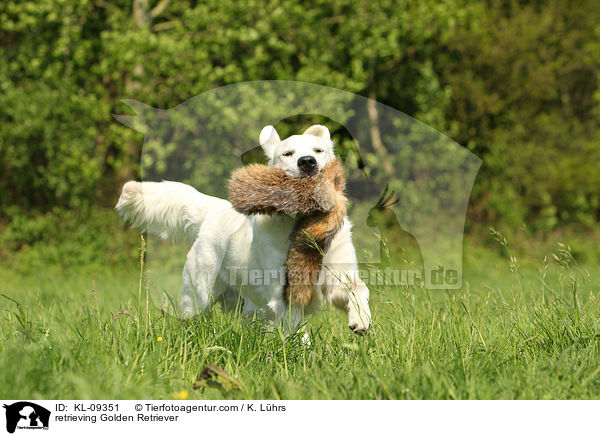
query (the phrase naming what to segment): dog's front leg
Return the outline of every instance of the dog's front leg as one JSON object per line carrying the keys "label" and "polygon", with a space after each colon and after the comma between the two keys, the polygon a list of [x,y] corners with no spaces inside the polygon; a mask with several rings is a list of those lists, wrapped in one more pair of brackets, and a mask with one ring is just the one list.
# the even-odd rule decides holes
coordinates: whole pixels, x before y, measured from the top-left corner
{"label": "dog's front leg", "polygon": [[330,264],[329,269],[326,273],[326,280],[324,296],[333,305],[347,312],[348,316],[348,327],[356,333],[361,334],[366,333],[371,324],[371,314],[369,306],[369,290],[365,284],[358,276],[358,271],[341,271],[337,269],[333,269]]}
{"label": "dog's front leg", "polygon": [[359,275],[356,254],[352,243],[349,223],[347,222],[344,227],[336,236],[331,246],[323,258],[323,263],[321,291],[325,299],[332,304],[348,313],[348,327],[356,333],[365,333],[371,325],[371,314],[369,306],[369,290]]}

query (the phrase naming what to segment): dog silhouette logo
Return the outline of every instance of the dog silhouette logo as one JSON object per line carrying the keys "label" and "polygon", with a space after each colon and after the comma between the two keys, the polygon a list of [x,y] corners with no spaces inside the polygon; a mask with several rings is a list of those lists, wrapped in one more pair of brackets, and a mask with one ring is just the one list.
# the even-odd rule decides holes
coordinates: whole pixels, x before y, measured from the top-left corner
{"label": "dog silhouette logo", "polygon": [[6,428],[9,433],[14,433],[16,429],[48,429],[50,416],[51,412],[45,408],[34,403],[22,401],[23,402],[17,402],[10,405],[2,405],[6,410]]}
{"label": "dog silhouette logo", "polygon": [[[319,115],[319,122],[327,123],[330,119],[332,128],[346,132],[345,145],[338,147],[339,156],[346,169],[347,195],[350,201],[349,218],[353,221],[352,233],[359,263],[380,265],[395,270],[405,270],[404,264],[389,265],[389,254],[383,253],[381,240],[405,241],[410,245],[416,270],[427,289],[458,289],[462,288],[463,238],[467,208],[472,188],[482,161],[467,149],[431,127],[389,106],[356,94],[333,88],[304,82],[282,81],[257,81],[238,83],[210,90],[169,109],[154,108],[136,100],[121,100],[133,111],[134,115],[115,115],[116,120],[145,135],[139,164],[145,181],[169,180],[182,182],[200,188],[202,193],[221,198],[227,198],[227,184],[223,183],[240,164],[240,155],[244,163],[268,161],[262,148],[256,145],[257,134],[267,125],[276,126],[280,123],[286,134],[300,132],[286,129],[286,121]],[[163,293],[153,293],[160,308],[164,306]],[[161,282],[154,270],[155,283]]]}

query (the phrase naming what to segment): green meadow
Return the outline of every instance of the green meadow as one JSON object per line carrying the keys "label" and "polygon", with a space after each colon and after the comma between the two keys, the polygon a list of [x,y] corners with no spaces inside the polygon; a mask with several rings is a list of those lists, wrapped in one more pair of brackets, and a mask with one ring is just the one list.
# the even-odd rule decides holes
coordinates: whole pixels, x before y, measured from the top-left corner
{"label": "green meadow", "polygon": [[[134,262],[120,268],[99,266],[70,268],[38,267],[33,274],[18,273],[3,268],[0,300],[0,374],[3,398],[59,399],[108,399],[112,398],[201,399],[538,399],[597,398],[600,394],[600,354],[598,281],[599,263],[588,257],[584,262],[576,261],[576,249],[556,243],[542,247],[546,255],[522,257],[512,252],[510,244],[499,234],[483,245],[467,238],[465,245],[464,289],[456,291],[429,291],[419,285],[372,288],[373,327],[365,337],[348,331],[345,314],[331,307],[307,319],[306,328],[311,338],[310,348],[303,345],[298,334],[286,338],[281,331],[268,332],[259,320],[247,319],[234,312],[225,312],[217,305],[205,315],[187,321],[167,314],[153,304],[145,274]],[[198,379],[207,365],[217,365],[226,372]],[[175,285],[180,280],[176,265],[182,258],[173,261],[173,276],[166,278]]]}

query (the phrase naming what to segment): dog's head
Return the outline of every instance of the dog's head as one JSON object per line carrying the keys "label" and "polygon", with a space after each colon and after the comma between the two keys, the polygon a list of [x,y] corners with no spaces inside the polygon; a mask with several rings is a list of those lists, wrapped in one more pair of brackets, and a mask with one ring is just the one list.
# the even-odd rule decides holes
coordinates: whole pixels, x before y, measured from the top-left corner
{"label": "dog's head", "polygon": [[301,135],[294,135],[282,141],[274,127],[269,125],[262,129],[259,139],[260,144],[269,160],[268,165],[283,169],[294,178],[301,178],[315,174],[320,171],[331,161],[335,158],[334,154],[333,143],[330,138],[330,133],[326,126],[314,125],[310,127]]}

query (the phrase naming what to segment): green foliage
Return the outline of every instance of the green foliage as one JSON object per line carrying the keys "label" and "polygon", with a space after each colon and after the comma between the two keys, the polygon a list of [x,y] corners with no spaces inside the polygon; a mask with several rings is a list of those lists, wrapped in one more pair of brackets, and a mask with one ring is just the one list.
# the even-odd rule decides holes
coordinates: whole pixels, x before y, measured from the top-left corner
{"label": "green foliage", "polygon": [[[595,168],[599,154],[600,89],[598,85],[600,50],[594,0],[581,1],[576,8],[565,0],[544,4],[537,2],[396,1],[358,2],[349,0],[273,1],[176,1],[26,0],[0,3],[0,220],[5,223],[19,215],[31,216],[61,208],[82,214],[92,206],[113,205],[122,182],[137,176],[143,136],[118,124],[110,115],[128,110],[117,101],[129,97],[159,108],[171,108],[208,89],[242,81],[269,79],[297,80],[327,85],[371,97],[418,118],[454,138],[485,160],[474,190],[470,213],[472,221],[516,225],[526,220],[535,230],[549,230],[568,223],[596,224],[600,213],[600,178]],[[218,161],[209,163],[211,171],[218,175],[226,165]],[[368,159],[387,159],[384,152]]]}
{"label": "green foliage", "polygon": [[96,125],[97,120],[105,118],[106,107],[93,96],[78,95],[78,89],[60,84],[57,89],[33,81],[21,84],[18,90],[11,88],[0,96],[0,117],[11,121],[0,124],[0,147],[3,157],[0,167],[5,183],[0,185],[3,192],[1,208],[10,212],[37,210],[44,212],[54,207],[60,207],[76,209],[88,206],[95,197],[97,186],[102,174],[104,152]]}
{"label": "green foliage", "polygon": [[447,114],[450,135],[484,159],[472,201],[474,218],[489,222],[503,219],[512,227],[526,221],[534,230],[548,230],[567,223],[577,223],[592,227],[600,215],[600,180],[596,166],[600,156],[598,102],[600,64],[597,1],[583,1],[576,8],[568,1],[559,0],[549,3],[492,1],[478,21],[455,36],[439,70],[452,95]]}
{"label": "green foliage", "polygon": [[84,266],[93,270],[110,265],[117,267],[128,265],[134,268],[138,250],[139,236],[136,232],[114,231],[124,227],[119,218],[112,210],[97,210],[92,213],[79,214],[74,211],[57,208],[44,214],[24,215],[26,214],[16,214],[0,233],[0,260],[4,266],[18,273],[27,275],[52,266],[61,271]]}

